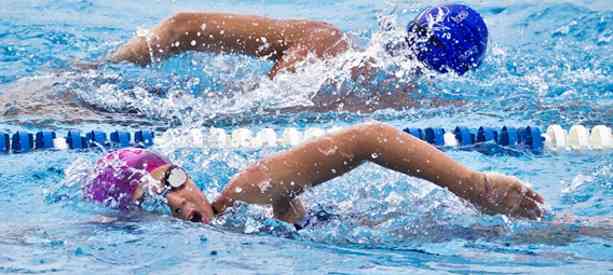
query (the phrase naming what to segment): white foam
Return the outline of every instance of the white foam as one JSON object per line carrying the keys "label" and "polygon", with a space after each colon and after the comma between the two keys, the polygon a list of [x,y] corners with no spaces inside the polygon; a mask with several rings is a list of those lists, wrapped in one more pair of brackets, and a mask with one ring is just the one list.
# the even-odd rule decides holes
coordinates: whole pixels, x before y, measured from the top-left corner
{"label": "white foam", "polygon": [[191,142],[193,147],[197,147],[200,148],[204,146],[205,144],[205,138],[203,133],[201,129],[200,129],[195,128],[190,130]]}
{"label": "white foam", "polygon": [[231,147],[235,148],[239,148],[243,147],[248,148],[252,147],[252,131],[248,129],[244,128],[239,128],[232,131],[230,143]]}
{"label": "white foam", "polygon": [[210,128],[209,131],[206,141],[207,145],[214,148],[224,148],[228,146],[228,141],[229,139],[225,131],[225,130],[218,128]]}
{"label": "white foam", "polygon": [[275,131],[271,128],[265,128],[259,131],[258,131],[255,137],[253,142],[256,147],[273,147],[277,146],[277,135]]}

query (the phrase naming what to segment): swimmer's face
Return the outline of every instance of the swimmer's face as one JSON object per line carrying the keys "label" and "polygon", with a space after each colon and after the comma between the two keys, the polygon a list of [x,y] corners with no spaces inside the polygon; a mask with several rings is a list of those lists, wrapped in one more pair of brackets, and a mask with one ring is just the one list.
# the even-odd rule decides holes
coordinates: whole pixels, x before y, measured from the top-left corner
{"label": "swimmer's face", "polygon": [[[183,185],[168,192],[166,196],[166,200],[173,216],[184,220],[201,223],[209,223],[214,216],[212,208],[210,204],[204,195],[191,179],[191,177],[187,177],[187,179]],[[171,165],[164,165],[151,172],[151,176],[156,180],[156,186]],[[142,200],[144,193],[143,187],[139,187],[135,193],[135,200]],[[163,190],[162,186],[158,186],[156,187],[158,194]]]}
{"label": "swimmer's face", "polygon": [[173,216],[185,220],[208,224],[214,215],[210,204],[204,195],[191,179],[190,177],[184,186],[170,192],[166,197]]}

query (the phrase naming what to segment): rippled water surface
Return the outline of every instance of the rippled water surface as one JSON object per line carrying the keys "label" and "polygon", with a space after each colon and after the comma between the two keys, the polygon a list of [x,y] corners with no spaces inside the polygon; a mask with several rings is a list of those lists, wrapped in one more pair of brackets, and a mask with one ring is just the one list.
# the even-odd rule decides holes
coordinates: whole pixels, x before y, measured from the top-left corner
{"label": "rippled water surface", "polygon": [[[343,126],[373,119],[399,126],[513,126],[561,124],[566,127],[575,124],[613,126],[613,46],[613,4],[609,1],[526,1],[468,2],[483,14],[491,32],[488,56],[481,68],[462,77],[430,74],[414,81],[407,76],[412,64],[382,55],[381,43],[399,34],[379,28],[389,22],[400,29],[430,1],[215,1],[151,1],[143,4],[127,1],[26,1],[4,0],[0,6],[0,131],[55,129],[101,130],[151,128],[160,131],[198,127],[298,128]],[[331,221],[296,232],[289,226],[271,219],[268,208],[241,206],[214,225],[202,226],[171,219],[162,208],[139,212],[121,213],[83,201],[76,180],[102,153],[92,152],[40,152],[0,157],[0,273],[19,273],[237,273],[425,273],[584,273],[603,274],[613,272],[613,160],[611,152],[568,152],[542,155],[488,156],[476,152],[450,151],[452,157],[476,169],[512,174],[530,183],[545,197],[550,214],[543,222],[511,220],[503,216],[484,216],[443,189],[369,164],[304,194],[305,204],[337,214]],[[133,35],[138,27],[147,28],[180,10],[209,10],[256,14],[284,18],[305,18],[329,21],[352,35],[362,51],[351,51],[325,64],[315,62],[298,70],[297,74],[280,76],[272,82],[264,76],[272,63],[238,56],[219,56],[187,53],[146,69],[124,64],[86,69],[81,65],[95,63]],[[380,110],[373,113],[328,112],[287,112],[283,110],[313,105],[313,95],[327,89],[326,78],[351,87],[348,92],[367,96],[373,89],[388,90],[390,83],[351,83],[349,67],[365,58],[372,58],[385,74],[401,76],[393,85],[417,85],[411,96],[420,104],[403,110]],[[181,149],[183,144],[169,144],[156,148],[186,167],[211,199],[239,169],[274,150],[219,150],[207,148]]]}

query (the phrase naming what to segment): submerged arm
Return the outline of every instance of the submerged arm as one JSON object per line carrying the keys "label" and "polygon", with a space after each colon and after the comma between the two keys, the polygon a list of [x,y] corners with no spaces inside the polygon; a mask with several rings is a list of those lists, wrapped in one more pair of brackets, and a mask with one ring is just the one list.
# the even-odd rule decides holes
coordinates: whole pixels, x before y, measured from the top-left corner
{"label": "submerged arm", "polygon": [[453,160],[434,147],[391,126],[379,123],[366,123],[311,141],[287,151],[268,157],[251,166],[234,177],[214,204],[216,209],[222,211],[236,200],[257,204],[286,204],[304,191],[307,187],[314,186],[344,174],[366,161],[371,161],[392,170],[427,180],[447,189],[456,195],[469,201],[489,213],[501,213],[517,216],[535,218],[542,216],[542,212],[538,205],[543,201],[542,197],[523,185],[516,178],[480,173],[470,169]]}

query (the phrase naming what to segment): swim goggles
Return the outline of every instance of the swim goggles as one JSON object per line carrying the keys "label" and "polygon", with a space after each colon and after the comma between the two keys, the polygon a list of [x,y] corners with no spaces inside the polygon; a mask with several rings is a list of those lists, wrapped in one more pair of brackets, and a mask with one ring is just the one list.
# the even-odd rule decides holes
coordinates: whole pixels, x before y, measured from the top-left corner
{"label": "swim goggles", "polygon": [[180,167],[175,165],[171,165],[165,172],[161,180],[162,185],[164,189],[158,194],[165,199],[169,193],[180,188],[184,186],[189,178],[186,171]]}

